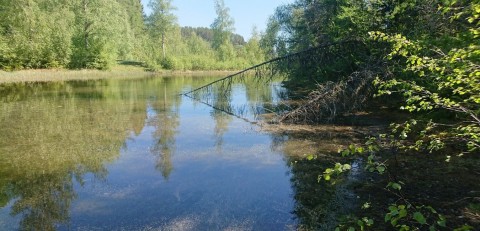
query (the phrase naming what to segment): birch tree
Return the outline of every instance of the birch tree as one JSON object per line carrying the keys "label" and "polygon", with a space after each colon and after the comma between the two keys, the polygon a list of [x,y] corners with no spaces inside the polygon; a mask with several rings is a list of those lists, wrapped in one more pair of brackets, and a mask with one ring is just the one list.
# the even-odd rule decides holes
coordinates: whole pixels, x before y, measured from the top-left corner
{"label": "birch tree", "polygon": [[148,16],[147,20],[147,24],[150,34],[154,40],[160,40],[162,49],[162,55],[163,59],[166,59],[166,46],[168,33],[170,33],[176,26],[177,17],[171,12],[177,9],[172,4],[172,0],[150,0],[148,6],[152,9],[152,13]]}

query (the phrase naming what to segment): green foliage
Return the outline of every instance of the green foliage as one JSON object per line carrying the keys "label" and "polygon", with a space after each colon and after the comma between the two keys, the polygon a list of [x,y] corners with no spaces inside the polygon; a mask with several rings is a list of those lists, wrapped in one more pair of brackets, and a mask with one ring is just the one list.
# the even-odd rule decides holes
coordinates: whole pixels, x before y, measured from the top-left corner
{"label": "green foliage", "polygon": [[270,17],[268,21],[266,30],[262,35],[261,33],[261,38],[259,42],[261,48],[265,53],[268,58],[273,58],[280,55],[277,54],[278,50],[279,44],[277,44],[278,40],[277,37],[280,30],[280,24],[276,19],[275,17]]}
{"label": "green foliage", "polygon": [[[211,25],[213,32],[213,40],[212,47],[217,50],[221,50],[222,46],[226,46],[226,44],[230,42],[231,38],[229,37],[234,30],[234,20],[230,17],[229,13],[230,9],[225,6],[224,0],[215,0],[215,9],[217,16],[214,21]],[[224,61],[223,57],[221,57],[221,60]]]}
{"label": "green foliage", "polygon": [[370,229],[368,228],[372,226],[373,226],[374,222],[373,220],[368,218],[369,217],[364,217],[361,219],[351,219],[347,222],[342,222],[339,226],[335,228],[335,231],[340,231],[342,230],[353,231],[357,230],[362,231]]}
{"label": "green foliage", "polygon": [[424,229],[428,228],[428,230],[438,230],[442,228],[446,228],[446,219],[442,214],[438,214],[436,210],[429,206],[414,206],[410,204],[405,205],[401,204],[399,205],[393,204],[388,207],[388,212],[385,216],[385,222],[387,222],[397,229],[402,231],[405,230],[417,230]]}
{"label": "green foliage", "polygon": [[235,49],[228,39],[227,41],[223,43],[218,46],[216,51],[217,53],[216,57],[218,57],[219,61],[225,61],[233,59],[236,55],[236,53]]}
{"label": "green foliage", "polygon": [[252,30],[252,36],[248,42],[246,44],[244,48],[244,57],[245,59],[250,61],[250,65],[248,66],[252,66],[258,64],[262,62],[266,59],[263,51],[260,44],[260,36],[255,26]]}
{"label": "green foliage", "polygon": [[[73,16],[66,7],[57,7],[50,2],[45,0],[33,1],[12,1],[9,0],[0,2],[0,40],[0,44],[5,42],[5,45],[0,45],[1,52],[0,63],[2,69],[37,68],[42,68],[61,65],[65,65],[69,61],[70,49],[70,37],[72,30],[67,24],[73,20]],[[58,21],[58,25],[51,25],[49,21]]]}
{"label": "green foliage", "polygon": [[147,37],[145,21],[144,22],[143,7],[141,1],[131,0],[116,0],[120,5],[119,9],[125,9],[125,19],[128,23],[125,24],[122,30],[122,39],[119,45],[119,51],[117,59],[126,60],[141,61],[145,62],[146,60],[145,50],[147,49],[146,44]]}
{"label": "green foliage", "polygon": [[[339,175],[345,172],[350,170],[352,168],[350,164],[344,164],[336,163],[334,167],[325,169],[325,170],[322,175],[318,177],[318,181],[321,181],[319,180],[323,179],[326,181],[331,181],[332,179],[332,175]],[[335,183],[335,181],[332,181],[332,183]]]}
{"label": "green foliage", "polygon": [[[366,1],[344,0],[337,1],[329,0],[297,0],[293,3],[279,7],[269,21],[267,29],[259,43],[268,57],[299,51],[322,44],[353,39],[369,45],[368,49],[363,49],[359,46],[315,53],[297,63],[290,63],[287,72],[291,78],[287,88],[296,89],[296,83],[303,89],[327,81],[340,82],[353,73],[365,71],[375,80],[372,84],[378,97],[394,95],[396,100],[381,102],[381,106],[395,107],[410,113],[408,119],[391,125],[388,133],[368,140],[361,146],[351,146],[339,151],[342,156],[360,158],[367,172],[372,172],[389,179],[384,188],[395,197],[396,203],[389,205],[385,220],[396,230],[431,230],[446,229],[446,219],[430,207],[409,202],[402,191],[410,187],[396,177],[389,167],[389,157],[405,153],[432,154],[447,153],[447,162],[455,155],[462,156],[468,153],[472,156],[480,152],[480,2],[464,0],[374,0]],[[328,168],[317,177],[335,184],[337,177],[351,169],[349,164],[336,163],[334,167]],[[355,226],[353,220],[339,226],[340,230],[355,230],[363,227]],[[456,230],[473,230],[468,225]],[[335,59],[338,54],[345,58]]]}
{"label": "green foliage", "polygon": [[151,37],[154,42],[159,41],[162,45],[162,58],[165,59],[166,57],[166,44],[170,37],[172,31],[177,27],[176,24],[177,17],[171,12],[176,9],[172,4],[172,0],[150,0],[148,6],[152,9],[152,13],[148,16],[146,21],[148,30]]}
{"label": "green foliage", "polygon": [[54,1],[42,0],[24,0],[20,1],[6,0],[0,2],[0,70],[13,70],[29,68],[60,68],[65,67],[79,69],[83,68],[108,69],[119,60],[141,61],[150,69],[195,70],[238,70],[264,61],[263,51],[258,48],[258,36],[254,35],[248,43],[239,35],[233,33],[233,21],[228,14],[228,9],[222,1],[218,1],[216,5],[218,16],[211,28],[180,28],[176,23],[176,17],[172,12],[175,8],[170,0],[152,0],[149,5],[153,12],[144,18],[141,2],[137,0],[77,0],[73,1],[61,0]]}
{"label": "green foliage", "polygon": [[[405,184],[400,181],[398,182],[388,182],[385,189],[397,197],[397,203],[388,205],[388,211],[384,217],[384,221],[392,226],[396,230],[438,230],[446,227],[447,220],[444,216],[438,213],[435,209],[430,206],[420,205],[415,205],[405,198],[402,191]],[[382,147],[385,147],[385,143],[396,144],[394,136],[388,137],[382,134],[379,139],[371,138],[361,147],[356,147],[352,145],[346,149],[339,151],[343,156],[348,156],[355,155],[358,157],[366,156],[367,162],[365,166],[367,170],[381,174],[388,172],[388,165],[384,162],[378,162],[381,158],[378,152],[383,151]],[[331,177],[337,177],[351,169],[348,164],[336,163],[334,168],[327,168],[323,174],[319,176],[319,180],[322,176],[325,180],[335,182]],[[342,223],[337,230],[357,230],[354,226]],[[464,226],[455,230],[472,230],[470,226]],[[363,222],[358,222],[359,230],[364,230],[365,226],[361,226],[361,224],[370,224]],[[371,206],[367,201],[361,208],[367,209]],[[373,219],[370,225],[373,225]],[[390,180],[393,177],[389,176]]]}
{"label": "green foliage", "polygon": [[[129,20],[134,17],[134,11],[128,11],[133,15],[128,15],[126,8],[122,8],[117,0],[100,1],[96,0],[79,0],[71,1],[61,0],[57,1],[35,0],[15,1],[8,0],[0,2],[0,22],[1,44],[6,43],[8,46],[0,45],[1,52],[0,63],[0,68],[7,70],[27,68],[44,68],[61,67],[84,68],[97,68],[104,69],[115,62],[118,57],[131,57],[130,53],[135,49],[131,46],[135,37]],[[135,3],[138,11],[139,2],[133,0],[129,1],[123,0],[124,7]],[[143,12],[137,11],[137,21]]]}
{"label": "green foliage", "polygon": [[[191,37],[189,36],[193,34],[194,34],[209,43],[213,43],[214,39],[214,33],[213,29],[205,27],[194,27],[184,26],[186,27],[181,27],[181,31],[182,37],[187,38]],[[246,43],[244,37],[238,34],[232,33],[230,34],[231,42],[234,46],[244,46]]]}
{"label": "green foliage", "polygon": [[[338,82],[353,72],[361,70],[376,70],[374,85],[378,91],[377,96],[395,95],[402,100],[398,108],[410,112],[410,119],[391,125],[391,132],[376,139],[371,139],[360,147],[351,146],[341,152],[342,156],[360,155],[364,160],[366,171],[390,175],[387,162],[378,151],[385,150],[426,153],[438,153],[441,149],[461,156],[467,153],[476,154],[480,149],[480,69],[480,4],[474,1],[409,0],[405,1],[389,0],[361,1],[297,0],[292,4],[281,6],[270,20],[268,28],[261,41],[267,54],[280,54],[285,49],[289,52],[301,50],[327,42],[348,40],[352,38],[363,41],[371,46],[368,51],[355,48],[344,51],[352,56],[338,63],[325,61],[325,57],[332,57],[340,51],[324,51],[292,66],[289,71],[292,77],[291,82],[300,83],[306,86],[328,80]],[[435,212],[422,207],[404,204],[402,208],[395,206],[396,210],[391,210],[389,221],[396,220],[393,225],[396,229],[407,230],[428,225],[434,229],[445,224],[437,217],[429,215]],[[334,168],[329,168],[318,177],[332,181],[333,177],[345,172],[344,164],[336,163]],[[397,180],[392,181],[385,187],[395,195],[400,195],[405,185]],[[346,60],[355,60],[352,65],[345,65]],[[400,220],[409,220],[398,226]],[[317,62],[310,60],[322,60]]]}
{"label": "green foliage", "polygon": [[175,59],[173,58],[168,57],[168,58],[163,59],[161,63],[162,67],[166,69],[178,69],[178,67],[176,63],[177,63]]}
{"label": "green foliage", "polygon": [[[456,32],[449,40],[455,40],[455,44],[444,44],[443,47],[429,45],[430,39],[425,40],[421,39],[411,40],[400,34],[390,35],[380,32],[371,32],[372,38],[378,41],[391,43],[392,51],[386,57],[390,60],[400,60],[404,62],[393,67],[409,75],[402,75],[398,78],[384,80],[379,78],[375,83],[379,90],[379,95],[398,93],[404,97],[404,105],[400,108],[410,112],[425,113],[442,111],[455,115],[455,121],[445,124],[435,118],[431,118],[428,122],[418,122],[414,120],[403,124],[395,125],[394,134],[401,127],[400,138],[404,139],[412,133],[419,134],[413,137],[415,145],[407,145],[410,149],[434,151],[443,148],[447,145],[454,145],[461,153],[474,152],[480,148],[480,121],[479,116],[480,106],[480,41],[477,34],[480,23],[478,12],[480,5],[473,3],[462,8],[449,9],[441,6],[445,13],[452,12],[451,20],[464,20],[464,30]],[[455,0],[452,4],[459,4]]]}

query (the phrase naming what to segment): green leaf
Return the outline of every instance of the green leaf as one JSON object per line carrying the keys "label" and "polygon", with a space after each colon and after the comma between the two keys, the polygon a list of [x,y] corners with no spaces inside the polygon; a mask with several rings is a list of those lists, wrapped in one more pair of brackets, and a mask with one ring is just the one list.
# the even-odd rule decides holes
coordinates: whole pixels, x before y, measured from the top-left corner
{"label": "green leaf", "polygon": [[391,221],[392,226],[396,226],[398,224],[398,220],[400,219],[396,218],[393,218]]}
{"label": "green leaf", "polygon": [[468,231],[473,230],[473,227],[471,226],[465,225],[459,228],[454,229],[454,231]]}
{"label": "green leaf", "polygon": [[311,161],[312,160],[314,159],[314,155],[311,154],[307,156],[307,160]]}
{"label": "green leaf", "polygon": [[363,204],[362,209],[367,209],[371,207],[371,203],[367,202]]}
{"label": "green leaf", "polygon": [[399,214],[399,210],[395,209],[396,210],[393,210],[390,214],[393,216],[391,217],[396,216]]}
{"label": "green leaf", "polygon": [[362,147],[358,147],[356,151],[361,154],[364,153],[365,149]]}
{"label": "green leaf", "polygon": [[357,220],[357,224],[359,227],[363,227],[364,226],[364,222],[361,220]]}
{"label": "green leaf", "polygon": [[437,221],[437,224],[442,227],[446,227],[446,220],[441,220]]}
{"label": "green leaf", "polygon": [[387,222],[391,220],[392,216],[390,213],[388,213],[386,214],[384,220],[385,218],[385,222]]}
{"label": "green leaf", "polygon": [[376,167],[377,171],[381,174],[384,173],[386,169],[385,166],[378,166]]}
{"label": "green leaf", "polygon": [[415,212],[413,216],[414,219],[418,222],[423,225],[426,224],[426,220],[422,213],[419,212]]}
{"label": "green leaf", "polygon": [[392,186],[392,188],[397,190],[401,190],[401,188],[402,188],[400,184],[396,183],[393,183]]}
{"label": "green leaf", "polygon": [[374,223],[373,219],[368,219],[366,220],[367,226],[370,226],[374,224]]}

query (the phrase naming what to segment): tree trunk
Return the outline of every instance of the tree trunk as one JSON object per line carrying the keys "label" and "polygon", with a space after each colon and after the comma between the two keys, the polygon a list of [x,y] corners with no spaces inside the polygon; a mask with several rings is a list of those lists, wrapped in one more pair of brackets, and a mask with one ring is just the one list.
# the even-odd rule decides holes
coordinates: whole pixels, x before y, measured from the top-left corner
{"label": "tree trunk", "polygon": [[89,24],[87,20],[87,0],[83,0],[83,5],[84,17],[84,37],[85,49],[88,50],[89,44],[88,45],[88,41],[89,33],[88,35]]}
{"label": "tree trunk", "polygon": [[166,58],[165,43],[165,36],[166,35],[162,34],[162,44],[163,58],[164,60]]}

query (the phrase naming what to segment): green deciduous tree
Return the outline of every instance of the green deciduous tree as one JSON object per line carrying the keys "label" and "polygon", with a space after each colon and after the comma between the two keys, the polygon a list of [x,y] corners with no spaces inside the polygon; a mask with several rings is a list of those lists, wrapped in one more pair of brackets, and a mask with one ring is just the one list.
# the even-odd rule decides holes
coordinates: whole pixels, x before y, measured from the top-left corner
{"label": "green deciduous tree", "polygon": [[[116,58],[131,58],[133,51],[141,50],[139,43],[135,43],[143,31],[142,7],[138,0],[77,0],[73,1],[61,0],[50,1],[46,0],[25,0],[17,1],[5,0],[0,3],[0,31],[3,43],[8,45],[2,45],[2,51],[0,55],[0,66],[5,69],[64,67],[68,66],[74,68],[107,68],[110,64],[114,63]],[[137,52],[136,57],[141,57]]]}
{"label": "green deciduous tree", "polygon": [[245,51],[246,55],[245,59],[248,61],[250,66],[263,62],[265,59],[265,55],[260,45],[260,35],[256,27],[253,27],[252,32],[251,38],[250,38],[245,46]]}
{"label": "green deciduous tree", "polygon": [[[379,95],[391,94],[395,92],[400,93],[404,98],[402,109],[412,112],[449,115],[452,119],[448,122],[436,117],[421,116],[423,122],[414,120],[401,125],[397,125],[400,139],[404,139],[408,136],[417,140],[413,145],[407,145],[406,148],[433,151],[449,146],[454,146],[460,153],[475,152],[480,149],[480,42],[479,38],[480,14],[480,3],[466,3],[462,1],[451,1],[450,5],[444,5],[440,8],[444,12],[440,14],[451,19],[452,23],[463,29],[450,32],[439,39],[431,35],[418,37],[413,36],[409,38],[401,34],[387,34],[380,32],[371,32],[372,37],[379,41],[386,41],[392,45],[391,52],[385,57],[389,60],[395,60],[391,65],[391,69],[401,70],[396,78],[384,80],[378,79],[376,83],[379,88]],[[418,128],[422,131],[418,135],[408,134],[418,132]]]}
{"label": "green deciduous tree", "polygon": [[144,45],[146,38],[146,34],[145,32],[146,28],[143,15],[143,7],[141,1],[135,0],[117,0],[125,10],[128,18],[130,30],[131,30],[130,35],[133,41],[129,41],[129,43],[123,45],[128,45],[128,50],[124,48],[123,54],[120,55],[122,59],[145,60],[145,49]]}
{"label": "green deciduous tree", "polygon": [[261,34],[260,43],[260,45],[267,57],[271,59],[279,55],[277,53],[278,43],[278,37],[277,37],[280,30],[280,24],[276,19],[275,17],[271,16],[268,20],[267,27],[264,33]]}
{"label": "green deciduous tree", "polygon": [[149,32],[152,37],[154,41],[160,41],[162,49],[162,58],[165,59],[166,57],[166,49],[167,37],[169,33],[177,27],[176,23],[177,17],[171,12],[176,9],[172,4],[172,0],[151,0],[148,6],[152,9],[152,13],[147,18],[147,24]]}
{"label": "green deciduous tree", "polygon": [[218,51],[219,60],[224,61],[234,57],[235,55],[235,51],[231,42],[231,35],[234,30],[234,21],[229,14],[230,9],[225,6],[224,0],[215,0],[215,9],[217,16],[214,21],[211,25],[213,32],[213,40],[212,47]]}
{"label": "green deciduous tree", "polygon": [[[67,64],[71,53],[70,46],[71,42],[70,37],[72,30],[70,27],[73,19],[73,15],[70,11],[66,1],[58,1],[56,5],[50,1],[42,0],[35,1],[31,0],[13,1],[7,0],[0,3],[0,32],[5,43],[8,44],[0,55],[1,64],[4,69],[37,68],[53,67]],[[52,21],[59,22],[52,25]]]}
{"label": "green deciduous tree", "polygon": [[72,55],[72,61],[69,66],[76,68],[96,68],[103,69],[107,68],[114,63],[119,54],[121,44],[132,41],[129,26],[128,17],[124,9],[122,9],[117,1],[113,0],[77,0],[72,4],[75,11],[75,33],[73,37],[74,45],[74,51]]}
{"label": "green deciduous tree", "polygon": [[222,1],[216,1],[217,18],[211,28],[179,28],[176,23],[176,17],[173,12],[172,0],[152,0],[149,5],[153,12],[148,16],[144,16],[141,0],[40,0],[0,0],[0,67],[3,71],[30,68],[88,68],[107,69],[120,60],[140,61],[153,69],[160,67],[168,69],[239,69],[258,60],[254,43],[246,44],[242,36],[233,33],[233,21],[228,14],[229,10]]}

